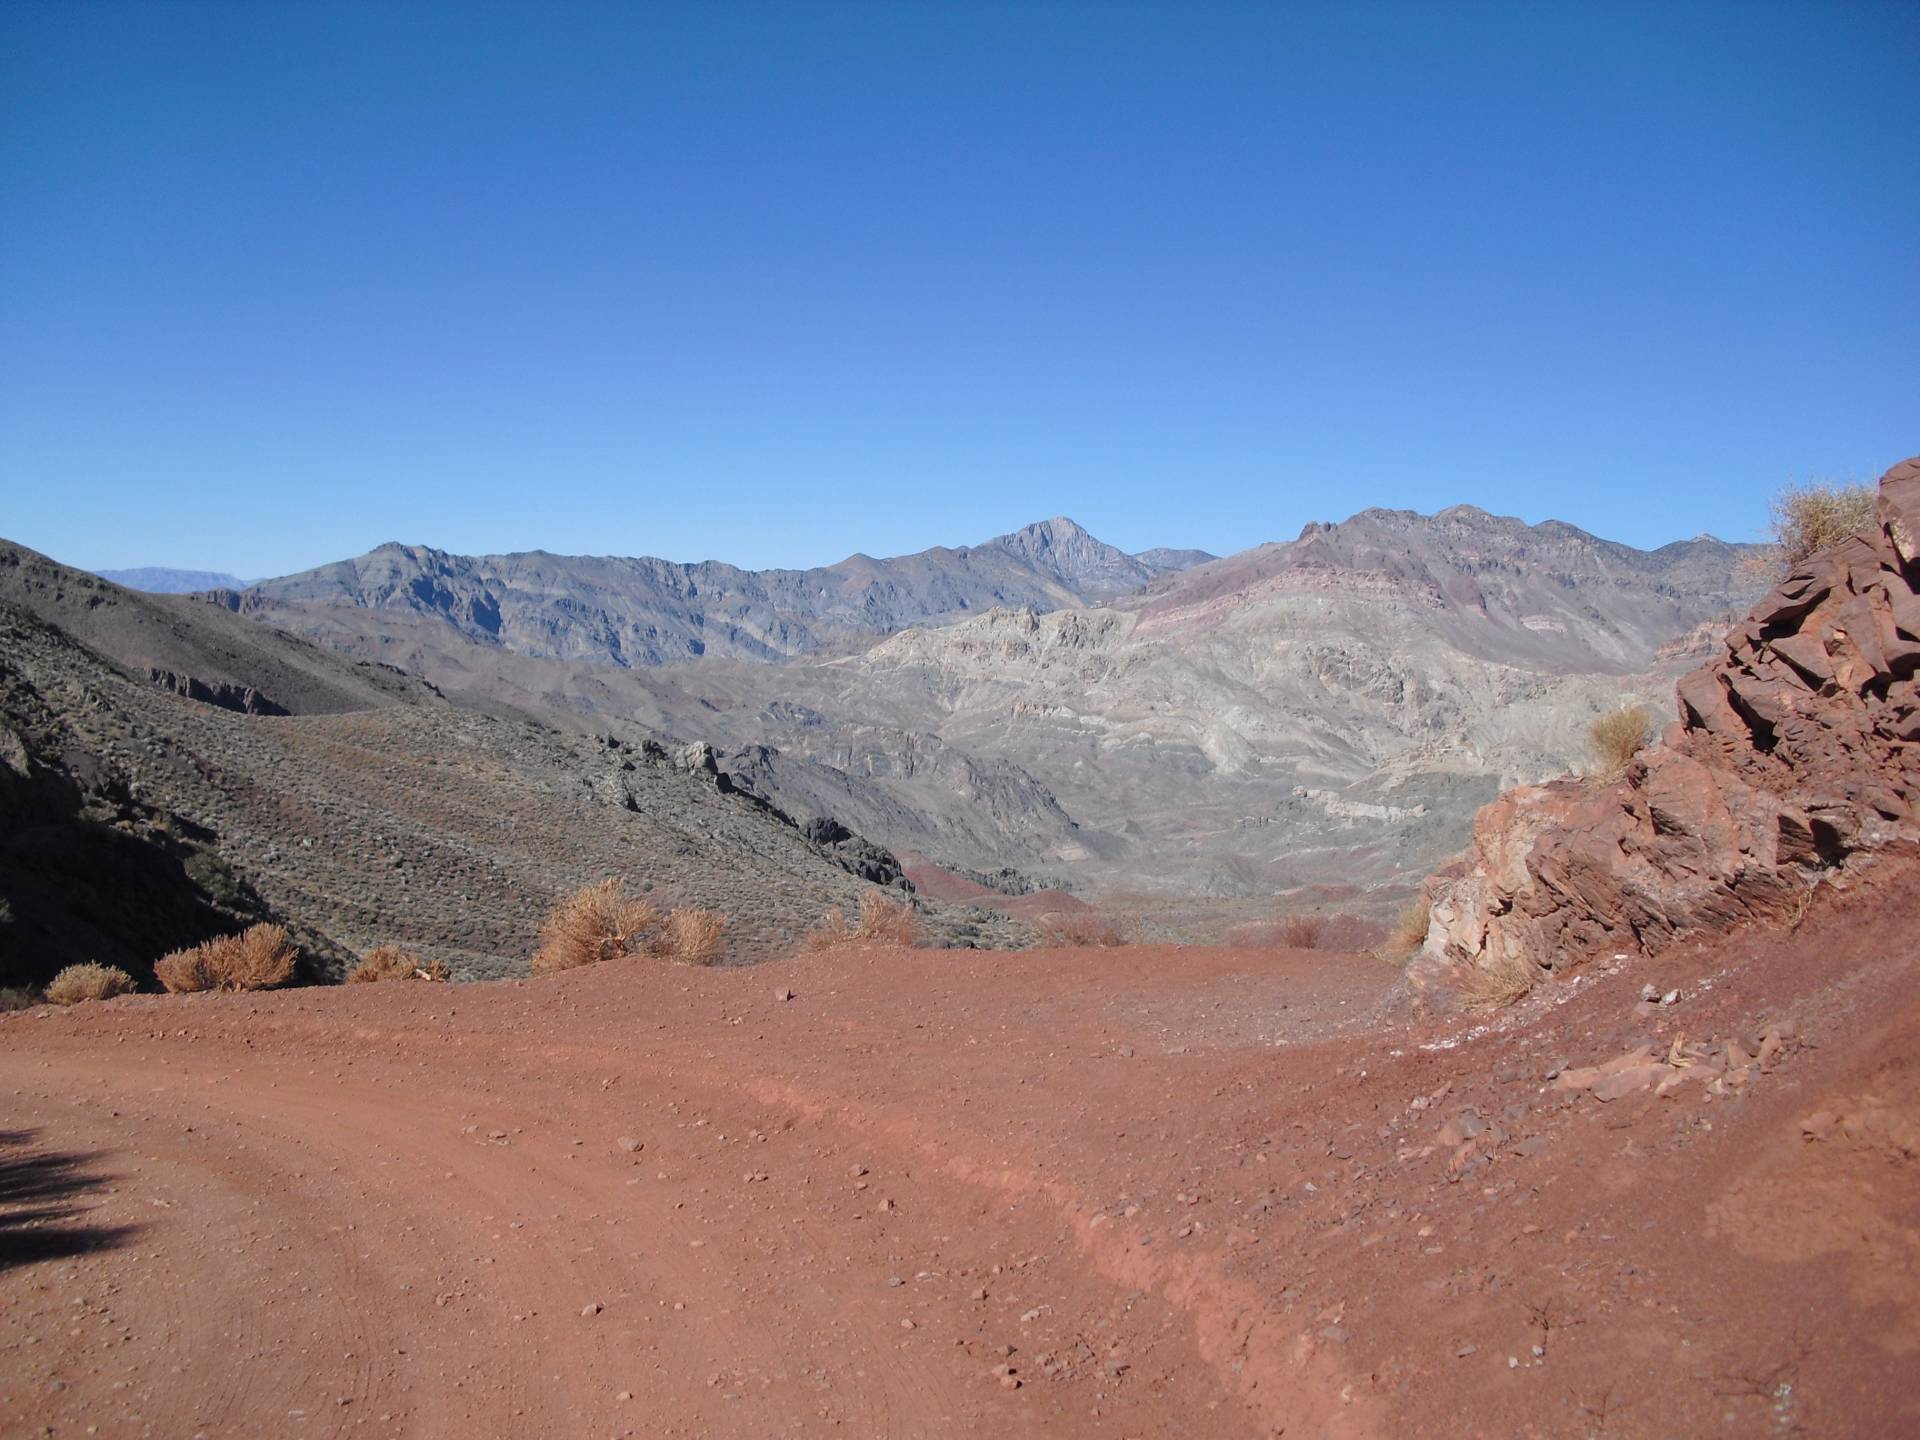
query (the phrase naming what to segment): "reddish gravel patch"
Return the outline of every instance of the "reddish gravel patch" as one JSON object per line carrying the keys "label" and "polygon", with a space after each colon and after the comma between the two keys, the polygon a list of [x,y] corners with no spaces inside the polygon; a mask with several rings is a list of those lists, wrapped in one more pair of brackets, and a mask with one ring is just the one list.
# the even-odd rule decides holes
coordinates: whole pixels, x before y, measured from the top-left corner
{"label": "reddish gravel patch", "polygon": [[[139,997],[0,1018],[0,1087],[10,1114],[0,1164],[0,1431],[12,1434],[437,1436],[1098,1435],[1893,1435],[1920,1428],[1917,1135],[1915,873],[1890,870],[1858,894],[1815,907],[1798,934],[1745,934],[1555,987],[1493,1023],[1412,1024],[1392,1005],[1394,971],[1351,956],[1155,948],[1001,954],[847,948],[746,970],[692,971],[641,962],[490,986],[395,984],[262,996]],[[1794,1038],[1732,1090],[1694,1077],[1606,1102],[1546,1078],[1635,1049],[1753,1040],[1784,1020]],[[1649,980],[1677,1002],[1639,1006]]]}

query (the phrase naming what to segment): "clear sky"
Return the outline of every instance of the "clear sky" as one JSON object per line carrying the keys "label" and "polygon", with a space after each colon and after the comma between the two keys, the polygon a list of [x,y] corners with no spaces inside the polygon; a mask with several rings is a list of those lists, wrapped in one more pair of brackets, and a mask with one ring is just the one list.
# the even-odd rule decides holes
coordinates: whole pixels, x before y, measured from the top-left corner
{"label": "clear sky", "polygon": [[798,565],[975,540],[1060,512],[1120,545],[1239,548],[1374,504],[1431,510],[1462,501],[1640,543],[1759,533],[1767,494],[1786,480],[1870,478],[1920,447],[1920,4],[1059,4],[787,4],[31,3],[0,4],[0,533],[82,566],[158,564],[280,574],[399,539],[469,552],[532,548]]}

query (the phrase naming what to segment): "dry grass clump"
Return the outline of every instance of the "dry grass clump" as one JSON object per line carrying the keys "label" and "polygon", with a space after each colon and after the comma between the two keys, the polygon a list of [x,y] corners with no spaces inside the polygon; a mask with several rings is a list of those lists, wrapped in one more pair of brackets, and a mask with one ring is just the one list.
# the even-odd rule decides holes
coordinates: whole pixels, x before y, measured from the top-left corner
{"label": "dry grass clump", "polygon": [[618,881],[609,878],[559,900],[540,925],[541,944],[530,962],[535,974],[546,974],[642,953],[647,947],[645,938],[661,925],[659,911],[647,901],[627,897]]}
{"label": "dry grass clump", "polygon": [[802,942],[803,948],[809,951],[825,950],[849,943],[855,938],[855,930],[848,922],[844,912],[839,906],[828,911],[805,935]]}
{"label": "dry grass clump", "polygon": [[138,987],[132,976],[122,969],[93,962],[68,965],[58,973],[46,988],[45,997],[49,1003],[67,1006],[89,1001],[104,1000],[135,991]]}
{"label": "dry grass clump", "polygon": [[809,951],[819,951],[857,942],[912,946],[920,939],[922,932],[918,915],[909,903],[892,901],[876,894],[869,894],[863,901],[858,922],[850,923],[843,909],[836,907],[828,912],[803,936],[802,947]]}
{"label": "dry grass clump", "polygon": [[187,993],[214,990],[246,991],[263,990],[284,984],[294,976],[297,952],[284,928],[273,924],[255,924],[238,935],[221,937],[165,956],[155,966],[156,977],[169,993]]}
{"label": "dry grass clump", "polygon": [[1383,953],[1405,955],[1418,949],[1424,944],[1430,925],[1430,902],[1423,896],[1408,904],[1400,913],[1382,946]]}
{"label": "dry grass clump", "polygon": [[891,901],[874,893],[864,899],[855,936],[862,941],[908,946],[912,946],[920,939],[922,931],[918,915],[907,901]]}
{"label": "dry grass clump", "polygon": [[425,959],[417,954],[393,945],[381,945],[369,950],[346,975],[346,983],[372,983],[396,980],[423,980],[435,982],[450,982],[452,977],[449,968],[442,962]]}
{"label": "dry grass clump", "polygon": [[1630,706],[1596,717],[1589,728],[1589,748],[1595,763],[1595,775],[1608,783],[1619,778],[1633,758],[1646,744],[1653,725],[1653,715],[1644,706]]}
{"label": "dry grass clump", "polygon": [[724,952],[724,937],[732,918],[720,912],[698,908],[676,908],[669,913],[651,948],[655,954],[689,965],[710,965],[718,961]]}
{"label": "dry grass clump", "polygon": [[1113,948],[1128,944],[1126,935],[1119,925],[1091,910],[1047,913],[1036,922],[1035,929],[1043,945],[1058,948]]}
{"label": "dry grass clump", "polygon": [[1459,992],[1465,1007],[1476,1010],[1495,1010],[1513,1005],[1530,993],[1541,972],[1529,962],[1517,957],[1491,957],[1483,963],[1468,966],[1460,976]]}

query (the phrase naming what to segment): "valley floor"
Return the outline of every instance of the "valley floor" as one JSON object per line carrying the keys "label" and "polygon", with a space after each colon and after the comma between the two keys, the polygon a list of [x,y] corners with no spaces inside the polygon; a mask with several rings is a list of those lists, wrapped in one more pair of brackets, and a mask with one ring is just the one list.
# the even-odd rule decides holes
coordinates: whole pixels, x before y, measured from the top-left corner
{"label": "valley floor", "polygon": [[[1409,1020],[1391,968],[1362,956],[1163,948],[1005,953],[845,949],[744,970],[696,971],[633,962],[533,981],[447,987],[407,983],[246,996],[147,997],[0,1017],[0,1435],[369,1436],[1171,1435],[1428,1436],[1888,1435],[1920,1431],[1920,1001],[1920,875],[1885,864],[1850,893],[1818,900],[1797,932],[1755,932],[1555,984],[1493,1022]],[[1690,1063],[1609,1101],[1549,1079],[1641,1045]],[[1646,982],[1681,992],[1673,1005],[1639,1005]],[[1745,1065],[1707,1064],[1733,1040]]]}

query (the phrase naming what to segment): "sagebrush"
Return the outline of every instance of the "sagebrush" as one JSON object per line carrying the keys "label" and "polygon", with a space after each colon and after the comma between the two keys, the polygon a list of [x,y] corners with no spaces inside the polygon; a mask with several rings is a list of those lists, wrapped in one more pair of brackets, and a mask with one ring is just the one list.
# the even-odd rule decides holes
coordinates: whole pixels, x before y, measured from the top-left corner
{"label": "sagebrush", "polygon": [[263,990],[283,985],[294,977],[298,953],[284,927],[274,924],[256,924],[237,935],[220,937],[191,948],[170,953],[155,964],[155,976],[169,993],[187,993],[215,990],[244,991]]}
{"label": "sagebrush", "polygon": [[46,987],[45,998],[49,1003],[67,1006],[89,1001],[103,1000],[136,991],[137,985],[132,976],[122,969],[93,962],[68,965],[60,971]]}
{"label": "sagebrush", "polygon": [[617,880],[609,878],[564,897],[554,905],[540,926],[541,945],[530,962],[535,974],[546,974],[643,953],[648,949],[648,938],[661,926],[660,912],[648,901],[627,896]]}
{"label": "sagebrush", "polygon": [[373,983],[397,980],[422,980],[434,982],[448,982],[452,979],[450,969],[442,962],[426,959],[413,952],[391,944],[377,946],[367,952],[345,977],[348,983]]}

